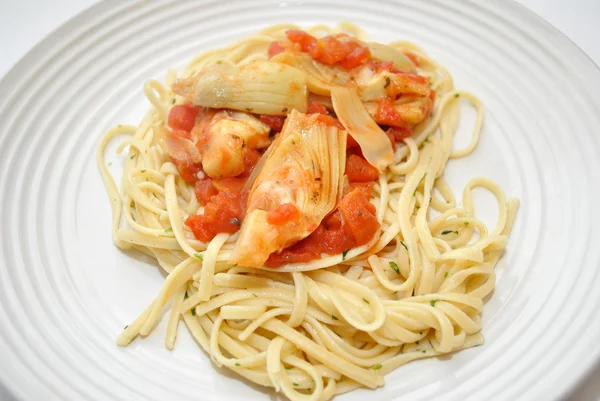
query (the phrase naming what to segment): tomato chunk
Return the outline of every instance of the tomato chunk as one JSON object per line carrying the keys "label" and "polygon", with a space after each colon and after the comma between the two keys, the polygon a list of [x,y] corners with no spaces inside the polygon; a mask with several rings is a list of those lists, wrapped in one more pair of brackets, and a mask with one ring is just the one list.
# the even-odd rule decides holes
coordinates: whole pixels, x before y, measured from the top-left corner
{"label": "tomato chunk", "polygon": [[327,109],[323,104],[316,102],[311,102],[308,106],[307,113],[310,114],[318,113],[321,114],[327,114],[328,110]]}
{"label": "tomato chunk", "polygon": [[346,161],[345,174],[347,175],[350,182],[367,182],[372,181],[377,179],[379,175],[378,170],[373,166],[364,158],[356,154],[351,154]]}
{"label": "tomato chunk", "polygon": [[287,38],[293,43],[295,43],[299,45],[301,51],[307,53],[313,52],[316,54],[318,50],[317,39],[313,36],[303,31],[299,30],[288,30],[286,33]]}
{"label": "tomato chunk", "polygon": [[316,120],[326,125],[331,126],[337,127],[339,129],[343,131],[344,127],[338,119],[329,115],[325,114],[319,114]]}
{"label": "tomato chunk", "polygon": [[386,132],[389,138],[391,136],[397,142],[403,141],[406,138],[411,137],[413,133],[411,128],[409,128],[411,127],[407,125],[403,127],[390,127]]}
{"label": "tomato chunk", "polygon": [[188,160],[173,160],[178,170],[180,175],[185,182],[192,183],[196,182],[199,178],[197,176],[198,172],[202,171],[202,167],[201,164],[196,164]]}
{"label": "tomato chunk", "polygon": [[294,204],[290,203],[285,203],[267,212],[267,222],[273,225],[282,225],[288,222],[292,222],[298,220],[301,216],[301,212]]}
{"label": "tomato chunk", "polygon": [[260,115],[259,117],[260,121],[270,127],[273,132],[280,132],[283,127],[286,118],[285,116],[265,115]]}
{"label": "tomato chunk", "polygon": [[169,113],[168,120],[168,124],[172,129],[177,130],[181,130],[189,132],[193,129],[195,124],[195,120],[199,110],[199,107],[191,104],[187,104],[183,105],[176,105],[172,107]]}
{"label": "tomato chunk", "polygon": [[366,47],[360,46],[355,43],[351,52],[345,59],[340,62],[340,66],[346,70],[350,70],[355,68],[359,66],[365,62],[369,59],[371,55],[370,50]]}
{"label": "tomato chunk", "polygon": [[401,125],[405,125],[405,123],[402,119],[398,111],[394,107],[392,102],[388,97],[383,97],[379,99],[377,111],[376,110],[375,119],[378,124],[396,126]]}
{"label": "tomato chunk", "polygon": [[285,48],[278,42],[280,41],[273,41],[270,45],[268,51],[268,53],[269,59],[278,54],[285,51]]}
{"label": "tomato chunk", "polygon": [[363,195],[360,189],[356,189],[344,197],[343,197],[338,206],[339,210],[343,216],[344,228],[347,234],[354,240],[353,245],[358,246],[368,243],[380,226],[375,216],[376,210],[374,206]]}

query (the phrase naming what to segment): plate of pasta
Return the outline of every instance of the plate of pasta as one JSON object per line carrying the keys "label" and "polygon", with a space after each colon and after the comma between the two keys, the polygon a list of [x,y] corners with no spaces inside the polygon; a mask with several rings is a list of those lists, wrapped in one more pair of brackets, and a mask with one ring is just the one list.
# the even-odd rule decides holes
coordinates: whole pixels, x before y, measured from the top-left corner
{"label": "plate of pasta", "polygon": [[380,400],[555,399],[565,396],[598,360],[600,259],[594,227],[600,218],[591,201],[598,194],[600,102],[597,97],[600,70],[556,30],[513,3],[488,4],[433,2],[287,2],[161,2],[100,2],[59,29],[30,52],[1,80],[0,135],[3,237],[0,243],[1,303],[0,350],[6,362],[0,368],[0,383],[18,399],[182,399]]}

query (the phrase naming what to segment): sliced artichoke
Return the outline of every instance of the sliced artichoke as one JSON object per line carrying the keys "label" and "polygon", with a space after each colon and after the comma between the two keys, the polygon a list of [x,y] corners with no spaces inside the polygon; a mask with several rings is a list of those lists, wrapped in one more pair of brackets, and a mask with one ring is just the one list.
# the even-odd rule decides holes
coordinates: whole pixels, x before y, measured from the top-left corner
{"label": "sliced artichoke", "polygon": [[381,129],[368,113],[359,96],[356,89],[352,88],[333,88],[331,94],[335,113],[348,132],[358,143],[362,151],[365,158],[368,162],[382,171],[393,161],[393,151],[391,143],[385,132]]}
{"label": "sliced artichoke", "polygon": [[[288,117],[282,131],[256,167],[247,184],[248,191],[247,210],[230,261],[245,266],[261,268],[273,252],[279,251],[306,237],[317,228],[323,218],[334,209],[341,193],[345,164],[346,132],[317,122],[318,115],[308,116],[293,110]],[[269,212],[283,205],[290,205],[297,210],[296,217],[289,221],[277,224],[270,222]]]}
{"label": "sliced artichoke", "polygon": [[286,115],[288,110],[294,109],[305,112],[307,108],[308,92],[306,82],[306,73],[289,65],[271,61],[259,61],[237,66],[226,64],[216,64],[206,68],[194,77],[178,81],[173,86],[173,91],[189,100],[196,105],[214,108],[224,108],[261,114],[280,115]]}

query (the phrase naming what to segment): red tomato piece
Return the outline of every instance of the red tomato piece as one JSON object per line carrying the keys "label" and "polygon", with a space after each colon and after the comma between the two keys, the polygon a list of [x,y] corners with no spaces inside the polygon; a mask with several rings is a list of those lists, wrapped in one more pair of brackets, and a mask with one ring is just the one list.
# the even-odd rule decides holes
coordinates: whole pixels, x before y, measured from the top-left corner
{"label": "red tomato piece", "polygon": [[218,190],[212,185],[212,179],[208,178],[207,179],[196,181],[195,186],[195,195],[197,199],[200,204],[205,205],[209,203],[212,197],[218,194]]}
{"label": "red tomato piece", "polygon": [[313,59],[327,65],[332,65],[345,59],[352,51],[350,47],[333,36],[326,36],[317,40],[317,46],[310,52]]}
{"label": "red tomato piece", "polygon": [[343,130],[344,128],[340,121],[338,119],[326,114],[319,114],[316,120],[326,125],[331,126],[337,127],[338,129]]}
{"label": "red tomato piece", "polygon": [[268,223],[274,225],[282,225],[288,222],[294,221],[298,220],[301,216],[301,212],[294,204],[290,203],[285,203],[267,212],[267,216],[266,218]]}
{"label": "red tomato piece", "polygon": [[293,43],[295,43],[299,45],[301,51],[307,53],[314,52],[316,55],[318,51],[317,39],[313,36],[303,31],[299,30],[288,30],[286,33],[287,38]]}
{"label": "red tomato piece", "polygon": [[183,105],[176,105],[172,107],[169,113],[168,120],[168,125],[174,130],[181,130],[189,132],[193,129],[195,124],[195,120],[199,110],[199,107],[191,104],[185,104]]}
{"label": "red tomato piece", "polygon": [[413,53],[409,52],[404,52],[405,56],[411,60],[415,65],[415,66],[419,67],[420,65],[420,61],[418,56]]}
{"label": "red tomato piece", "polygon": [[345,231],[353,240],[353,246],[360,246],[369,242],[380,227],[380,225],[376,218],[376,209],[362,193],[360,189],[355,190],[343,197],[338,206],[338,210],[342,213]]}
{"label": "red tomato piece", "polygon": [[244,156],[244,171],[240,175],[240,177],[248,177],[251,173],[254,167],[263,155],[255,149],[248,149]]}
{"label": "red tomato piece", "polygon": [[394,107],[392,101],[386,97],[382,97],[379,101],[377,110],[375,115],[375,119],[379,125],[384,125],[397,126],[401,126],[406,124],[402,119],[398,111]]}
{"label": "red tomato piece", "polygon": [[259,117],[260,121],[270,127],[272,131],[276,132],[280,132],[283,127],[286,117],[284,116],[264,115],[260,115]]}
{"label": "red tomato piece", "polygon": [[270,45],[268,51],[268,53],[269,59],[278,54],[285,51],[285,48],[278,42],[280,41],[273,41]]}
{"label": "red tomato piece", "polygon": [[308,106],[307,113],[310,114],[318,113],[321,114],[327,114],[328,110],[327,109],[323,104],[316,102],[311,102]]}
{"label": "red tomato piece", "polygon": [[201,164],[196,164],[190,161],[186,160],[181,161],[179,160],[173,160],[178,170],[180,175],[185,182],[193,183],[198,180],[197,173],[202,170]]}
{"label": "red tomato piece", "polygon": [[386,132],[387,135],[393,137],[396,143],[404,140],[406,138],[411,137],[413,133],[411,128],[407,125],[402,127],[390,127]]}
{"label": "red tomato piece", "polygon": [[356,154],[352,154],[346,159],[345,174],[347,175],[350,182],[367,182],[375,180],[378,178],[379,174],[377,169],[369,163],[362,157]]}
{"label": "red tomato piece", "polygon": [[347,135],[347,140],[346,149],[356,148],[360,146],[359,145],[357,141],[350,135]]}
{"label": "red tomato piece", "polygon": [[361,65],[369,59],[371,55],[370,50],[366,47],[360,46],[362,45],[357,44],[352,50],[350,54],[346,58],[340,62],[340,66],[346,70],[350,70],[355,68]]}

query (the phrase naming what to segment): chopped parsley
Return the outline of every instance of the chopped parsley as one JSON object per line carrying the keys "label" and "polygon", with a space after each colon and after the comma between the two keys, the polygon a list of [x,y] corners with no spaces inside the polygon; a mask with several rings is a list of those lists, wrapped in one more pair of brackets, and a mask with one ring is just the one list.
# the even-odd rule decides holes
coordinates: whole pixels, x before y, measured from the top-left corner
{"label": "chopped parsley", "polygon": [[419,341],[416,341],[415,344],[419,345]]}
{"label": "chopped parsley", "polygon": [[135,203],[133,200],[130,205],[131,208],[134,208],[135,207]]}
{"label": "chopped parsley", "polygon": [[458,234],[458,232],[454,230],[448,229],[443,231],[442,230],[441,235],[446,235],[452,233]]}
{"label": "chopped parsley", "polygon": [[195,253],[194,256],[195,257],[198,259],[203,261],[203,255],[199,253]]}
{"label": "chopped parsley", "polygon": [[336,320],[336,321],[340,319],[334,314],[331,315],[332,320]]}
{"label": "chopped parsley", "polygon": [[172,100],[172,104],[175,104],[176,100],[174,97]]}
{"label": "chopped parsley", "polygon": [[129,326],[127,324],[124,328],[125,331]]}
{"label": "chopped parsley", "polygon": [[454,96],[455,98],[459,98],[460,94],[458,93],[457,92]]}
{"label": "chopped parsley", "polygon": [[413,197],[416,193],[418,188],[424,180],[427,174],[428,173],[425,173],[419,182],[413,193]]}
{"label": "chopped parsley", "polygon": [[130,159],[134,159],[136,156],[134,153],[130,158]]}
{"label": "chopped parsley", "polygon": [[469,226],[469,222],[467,221],[466,221],[462,224],[466,227]]}
{"label": "chopped parsley", "polygon": [[342,260],[345,260],[348,252],[349,252],[349,249],[347,249],[343,251],[342,254]]}
{"label": "chopped parsley", "polygon": [[289,366],[291,367],[285,367],[286,370],[290,370],[294,367]]}
{"label": "chopped parsley", "polygon": [[440,300],[436,299],[434,299],[430,301],[431,306],[434,307],[435,307],[435,304]]}
{"label": "chopped parsley", "polygon": [[187,291],[186,291],[184,295],[184,299],[187,299],[189,297]]}
{"label": "chopped parsley", "polygon": [[423,353],[425,353],[428,352],[424,349],[420,351]]}
{"label": "chopped parsley", "polygon": [[367,298],[362,298],[362,299],[365,303],[370,304],[369,300],[365,299]]}
{"label": "chopped parsley", "polygon": [[374,365],[372,369],[374,370],[378,370],[382,368],[382,365],[378,363],[379,364]]}
{"label": "chopped parsley", "polygon": [[404,247],[407,252],[408,250],[408,248],[406,244],[402,241],[400,241],[400,244]]}
{"label": "chopped parsley", "polygon": [[195,307],[191,309],[191,314],[192,316],[196,316],[196,312]]}
{"label": "chopped parsley", "polygon": [[142,169],[141,172],[141,173],[145,173],[146,171],[146,169]]}
{"label": "chopped parsley", "polygon": [[251,294],[255,297],[258,297],[255,293]]}
{"label": "chopped parsley", "polygon": [[292,382],[293,386],[297,387],[300,385],[297,383],[293,383]]}
{"label": "chopped parsley", "polygon": [[391,82],[390,78],[387,75],[385,78],[384,90],[385,89],[390,86]]}
{"label": "chopped parsley", "polygon": [[173,229],[171,227],[166,229],[163,231],[166,233],[172,233],[173,231]]}
{"label": "chopped parsley", "polygon": [[391,261],[390,263],[389,261],[390,268],[396,272],[396,274],[400,275],[400,271],[398,266],[396,262]]}
{"label": "chopped parsley", "polygon": [[449,273],[450,272],[445,272],[444,277],[444,278],[448,277]]}
{"label": "chopped parsley", "polygon": [[240,366],[240,364],[239,363],[235,363],[235,366]]}

